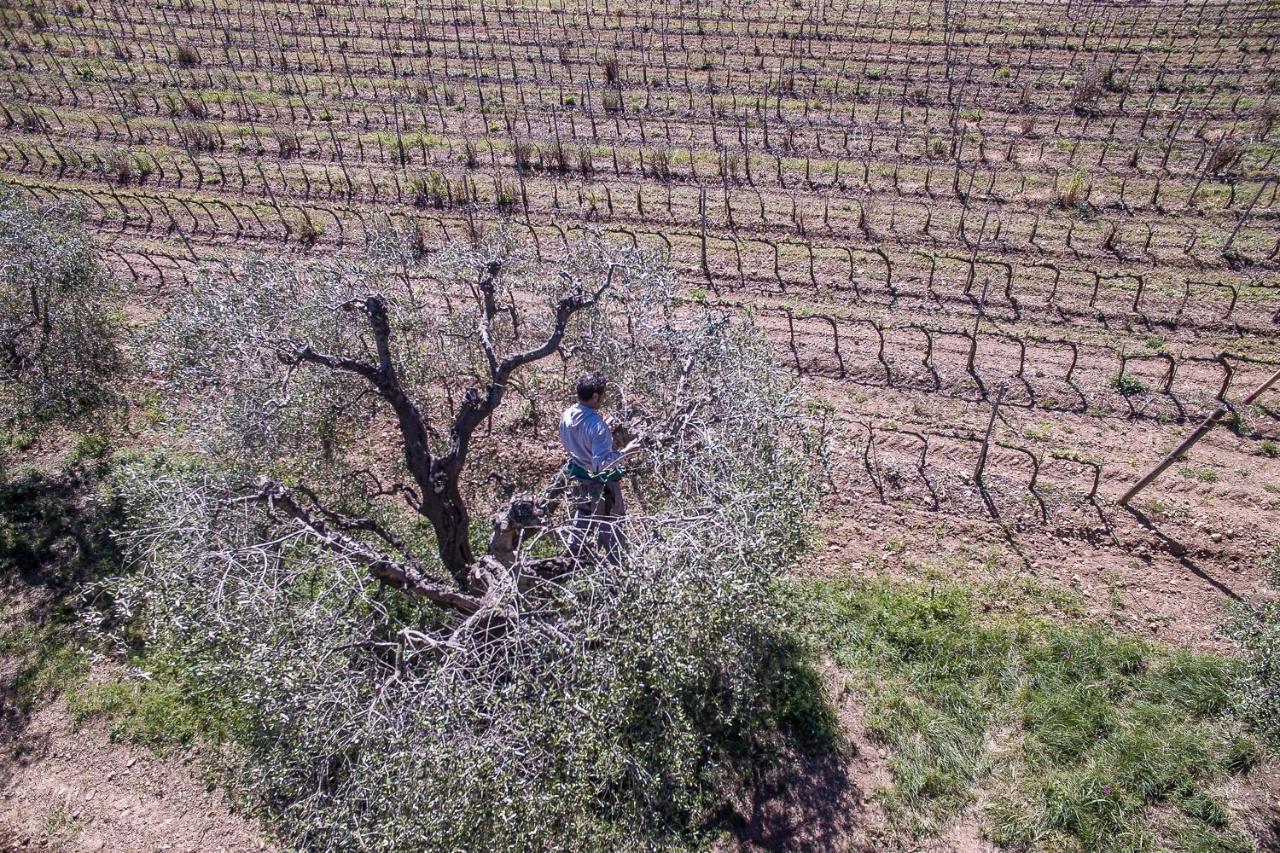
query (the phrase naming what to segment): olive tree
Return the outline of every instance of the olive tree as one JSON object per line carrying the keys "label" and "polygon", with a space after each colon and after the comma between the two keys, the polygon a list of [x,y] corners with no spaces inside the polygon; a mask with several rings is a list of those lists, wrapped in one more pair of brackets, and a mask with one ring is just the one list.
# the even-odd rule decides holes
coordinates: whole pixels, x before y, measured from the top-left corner
{"label": "olive tree", "polygon": [[122,368],[122,355],[118,345],[121,328],[118,287],[98,263],[93,243],[78,221],[75,210],[62,206],[38,207],[27,203],[13,186],[0,183],[0,426],[25,428],[52,418],[73,417],[109,397],[111,384]]}
{"label": "olive tree", "polygon": [[[674,276],[658,256],[588,236],[555,265],[534,263],[512,231],[501,229],[422,259],[394,232],[366,258],[298,263],[256,260],[235,281],[209,277],[178,302],[156,329],[151,365],[174,393],[174,446],[199,452],[127,470],[119,482],[133,513],[126,540],[140,570],[113,590],[123,612],[140,620],[153,644],[177,647],[196,688],[229,698],[251,722],[244,730],[243,791],[301,845],[317,849],[593,848],[675,843],[712,814],[747,756],[777,736],[776,690],[789,680],[778,647],[770,580],[805,545],[810,504],[810,434],[796,387],[773,367],[768,350],[749,325],[701,306],[678,303]],[[636,508],[625,520],[626,547],[617,561],[568,551],[555,474],[560,461],[550,417],[584,368],[608,372],[620,394],[621,432],[636,437],[645,451],[627,481]]]}

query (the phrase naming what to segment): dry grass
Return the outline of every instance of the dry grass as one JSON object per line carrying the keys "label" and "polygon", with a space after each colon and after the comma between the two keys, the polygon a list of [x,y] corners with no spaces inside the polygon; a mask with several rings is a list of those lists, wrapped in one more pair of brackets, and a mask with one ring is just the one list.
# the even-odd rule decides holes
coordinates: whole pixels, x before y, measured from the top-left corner
{"label": "dry grass", "polygon": [[179,44],[176,49],[174,58],[178,65],[185,68],[188,68],[200,65],[202,61],[201,55],[196,48],[190,45],[183,44]]}
{"label": "dry grass", "polygon": [[1070,102],[1072,109],[1079,114],[1091,114],[1097,112],[1098,103],[1105,90],[1109,73],[1099,69],[1093,69],[1086,72],[1076,84],[1072,91]]}
{"label": "dry grass", "polygon": [[1245,149],[1242,142],[1226,136],[1216,148],[1210,158],[1208,166],[1208,171],[1213,174],[1219,174],[1234,171],[1238,166],[1243,156]]}
{"label": "dry grass", "polygon": [[514,165],[516,171],[523,174],[532,171],[533,156],[535,151],[534,145],[527,140],[518,138],[512,142],[512,153]]}
{"label": "dry grass", "polygon": [[609,56],[602,60],[601,64],[606,83],[611,86],[617,86],[620,81],[620,66],[617,57],[613,56]]}
{"label": "dry grass", "polygon": [[280,131],[273,135],[278,147],[278,153],[281,159],[292,159],[298,156],[300,152],[300,143],[296,135],[290,132],[284,131]]}
{"label": "dry grass", "polygon": [[669,181],[672,175],[671,166],[671,154],[668,148],[660,146],[650,150],[648,154],[648,166],[650,175],[661,181]]}
{"label": "dry grass", "polygon": [[1068,210],[1083,208],[1087,202],[1090,188],[1088,184],[1087,175],[1084,170],[1077,170],[1063,183],[1057,189],[1056,200],[1059,208]]}

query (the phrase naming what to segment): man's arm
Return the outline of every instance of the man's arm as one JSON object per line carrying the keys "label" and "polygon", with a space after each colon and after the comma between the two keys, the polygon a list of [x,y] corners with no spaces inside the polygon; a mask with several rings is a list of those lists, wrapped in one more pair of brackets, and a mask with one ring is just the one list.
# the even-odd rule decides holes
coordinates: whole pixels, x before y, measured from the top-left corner
{"label": "man's arm", "polygon": [[591,427],[589,435],[592,467],[592,473],[598,473],[614,466],[621,458],[622,454],[614,450],[611,430],[602,418],[596,418]]}

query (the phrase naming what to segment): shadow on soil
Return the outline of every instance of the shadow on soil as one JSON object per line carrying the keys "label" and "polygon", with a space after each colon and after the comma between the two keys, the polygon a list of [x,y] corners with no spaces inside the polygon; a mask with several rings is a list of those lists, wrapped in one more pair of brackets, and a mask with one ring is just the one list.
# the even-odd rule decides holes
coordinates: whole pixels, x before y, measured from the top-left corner
{"label": "shadow on soil", "polygon": [[726,822],[739,850],[797,851],[846,849],[860,822],[859,796],[840,757],[834,754],[804,757],[796,757],[758,785],[743,808]]}
{"label": "shadow on soil", "polygon": [[771,635],[757,652],[763,684],[768,685],[760,697],[770,721],[765,738],[738,756],[744,766],[754,767],[739,794],[726,804],[713,824],[726,833],[738,850],[784,851],[848,849],[859,823],[864,823],[859,804],[870,798],[860,797],[846,765],[854,746],[848,742],[829,697],[827,686],[808,650],[791,634]]}
{"label": "shadow on soil", "polygon": [[31,468],[0,475],[0,646],[0,779],[0,790],[8,784],[12,768],[39,756],[44,746],[39,739],[25,735],[31,716],[42,702],[81,679],[86,665],[75,638],[79,599],[84,584],[118,570],[121,555],[107,532],[118,508],[89,501],[95,472],[76,468],[54,475]]}
{"label": "shadow on soil", "polygon": [[1187,556],[1188,549],[1185,545],[1164,532],[1144,513],[1130,505],[1125,505],[1125,509],[1135,518],[1142,527],[1160,540],[1171,554],[1175,556],[1186,569],[1216,589],[1225,596],[1234,601],[1240,601],[1242,597],[1230,587],[1212,576]]}

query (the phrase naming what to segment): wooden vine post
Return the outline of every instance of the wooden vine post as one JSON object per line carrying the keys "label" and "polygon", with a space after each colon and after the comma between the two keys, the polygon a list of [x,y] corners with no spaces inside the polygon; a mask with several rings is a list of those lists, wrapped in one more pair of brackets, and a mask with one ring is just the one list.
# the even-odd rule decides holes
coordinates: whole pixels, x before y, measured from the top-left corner
{"label": "wooden vine post", "polygon": [[[1128,490],[1117,502],[1122,506],[1128,505],[1129,501],[1180,458],[1232,410],[1224,401],[1176,448]],[[1254,402],[1280,379],[1280,369],[1278,369],[1243,400],[1242,405],[1248,405]]]}
{"label": "wooden vine post", "polygon": [[991,409],[990,417],[981,446],[973,477],[974,483],[983,488],[983,475],[991,441],[999,411],[1007,386],[1001,385]]}

